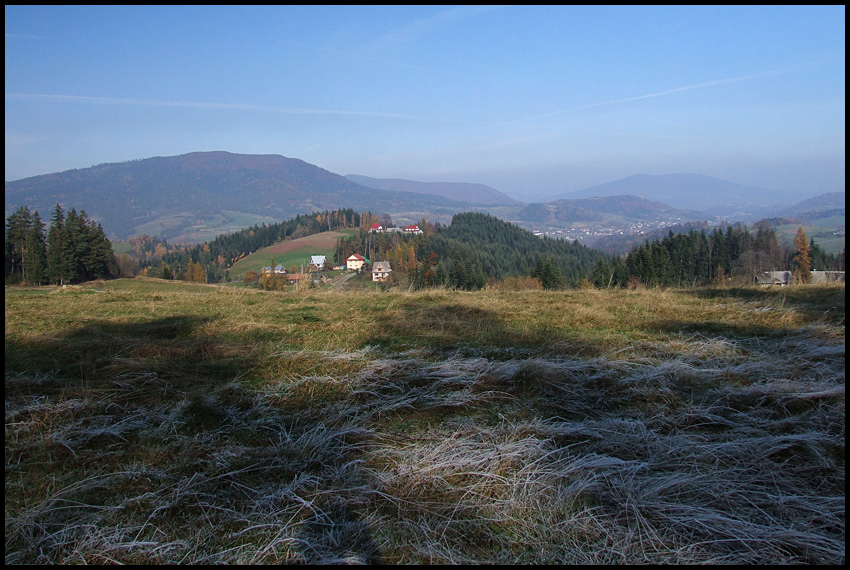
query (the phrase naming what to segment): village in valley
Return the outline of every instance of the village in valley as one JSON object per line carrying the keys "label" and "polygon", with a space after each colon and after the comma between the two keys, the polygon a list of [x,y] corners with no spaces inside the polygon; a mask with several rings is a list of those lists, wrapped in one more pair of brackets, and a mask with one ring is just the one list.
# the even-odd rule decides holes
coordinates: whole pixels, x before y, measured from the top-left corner
{"label": "village in valley", "polygon": [[[392,271],[390,261],[373,261],[355,252],[347,257],[343,265],[335,266],[329,263],[326,255],[311,255],[306,266],[297,271],[289,271],[281,264],[263,267],[261,277],[267,279],[272,276],[279,276],[289,284],[294,285],[305,282],[317,285],[325,284],[328,280],[323,271],[331,271],[350,272],[348,275],[361,274],[368,270],[371,274],[371,280],[376,283],[387,282]],[[385,227],[380,223],[372,223],[369,230],[370,233],[400,233],[410,235],[422,234],[423,232],[417,224],[408,225],[404,227]]]}

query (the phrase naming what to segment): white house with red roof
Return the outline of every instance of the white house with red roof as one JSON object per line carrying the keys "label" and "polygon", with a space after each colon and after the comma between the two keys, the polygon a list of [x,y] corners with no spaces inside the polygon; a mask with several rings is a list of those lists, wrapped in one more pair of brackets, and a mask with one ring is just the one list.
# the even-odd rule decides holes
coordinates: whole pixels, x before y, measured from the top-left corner
{"label": "white house with red roof", "polygon": [[407,226],[402,230],[406,233],[416,234],[420,234],[425,233],[418,227],[420,226],[413,224],[415,225],[409,225]]}
{"label": "white house with red roof", "polygon": [[359,270],[363,267],[367,260],[362,256],[358,254],[353,254],[346,259],[346,269],[355,271]]}
{"label": "white house with red roof", "polygon": [[384,227],[379,223],[372,223],[370,227],[370,232],[376,233],[380,233],[384,232]]}

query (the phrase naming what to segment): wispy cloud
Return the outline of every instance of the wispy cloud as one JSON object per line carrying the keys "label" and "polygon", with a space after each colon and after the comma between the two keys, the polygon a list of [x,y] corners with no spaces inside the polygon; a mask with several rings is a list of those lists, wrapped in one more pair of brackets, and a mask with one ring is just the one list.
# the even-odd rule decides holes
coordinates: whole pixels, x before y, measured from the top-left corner
{"label": "wispy cloud", "polygon": [[5,40],[41,40],[46,38],[40,36],[28,34],[5,33]]}
{"label": "wispy cloud", "polygon": [[421,117],[404,114],[368,111],[298,108],[232,103],[220,103],[123,98],[45,94],[5,93],[5,100],[34,101],[45,101],[49,102],[112,105],[128,105],[156,107],[246,111],[303,115],[326,115],[371,117],[397,119],[420,119]]}
{"label": "wispy cloud", "polygon": [[428,71],[427,69],[420,66],[413,65],[395,61],[389,61],[384,58],[378,58],[371,55],[349,51],[340,50],[312,44],[274,37],[243,33],[212,26],[198,25],[199,27],[223,33],[248,37],[255,41],[269,42],[294,46],[306,49],[330,54],[342,57],[358,59],[379,63],[383,65],[390,65],[424,71]]}
{"label": "wispy cloud", "polygon": [[651,93],[637,96],[592,103],[571,108],[534,116],[511,122],[509,123],[517,123],[547,118],[588,109],[662,97],[671,95],[683,92],[719,86],[720,85],[736,83],[756,79],[786,72],[793,68],[783,68],[750,75],[720,79]]}
{"label": "wispy cloud", "polygon": [[504,8],[504,6],[457,6],[436,13],[395,29],[381,36],[366,49],[367,52],[380,52],[389,50],[401,44],[415,41],[421,37],[450,24],[469,19],[491,11]]}

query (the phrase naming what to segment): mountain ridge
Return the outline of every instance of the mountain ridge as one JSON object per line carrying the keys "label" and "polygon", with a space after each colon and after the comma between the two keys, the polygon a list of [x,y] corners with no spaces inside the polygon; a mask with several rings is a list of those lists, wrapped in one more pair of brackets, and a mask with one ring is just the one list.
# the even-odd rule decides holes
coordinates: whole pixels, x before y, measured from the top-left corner
{"label": "mountain ridge", "polygon": [[406,179],[392,178],[373,178],[361,175],[347,174],[346,178],[364,186],[380,189],[437,195],[456,200],[468,201],[472,204],[495,206],[517,206],[523,203],[487,185],[475,183],[449,182],[420,182]]}
{"label": "mountain ridge", "polygon": [[[91,219],[101,222],[110,239],[122,239],[143,233],[163,237],[170,241],[199,242],[219,234],[324,210],[349,209],[391,215],[395,224],[418,223],[423,217],[432,222],[449,223],[454,214],[469,211],[488,213],[527,227],[596,221],[617,223],[627,228],[628,222],[654,220],[663,224],[700,220],[754,221],[783,212],[787,217],[805,211],[844,208],[844,194],[840,192],[805,198],[801,204],[770,207],[763,205],[778,193],[697,174],[636,175],[578,191],[557,195],[546,202],[522,203],[484,184],[381,179],[357,175],[342,176],[299,159],[273,154],[237,154],[224,151],[203,151],[168,157],[159,156],[46,174],[4,183],[6,218],[21,205],[37,211],[47,221],[56,204],[85,211]],[[687,206],[712,206],[707,209]]]}
{"label": "mountain ridge", "polygon": [[677,209],[704,212],[713,217],[732,212],[753,217],[768,215],[787,205],[790,200],[780,192],[756,186],[741,184],[722,179],[694,173],[680,173],[659,175],[638,174],[576,191],[551,196],[547,201],[601,197],[627,194],[654,201],[662,202]]}
{"label": "mountain ridge", "polygon": [[6,215],[21,205],[37,209],[45,218],[57,203],[85,211],[100,222],[110,237],[125,238],[153,224],[172,239],[189,226],[209,220],[225,211],[245,214],[246,218],[286,220],[300,214],[344,208],[367,211],[417,214],[426,211],[448,218],[470,204],[432,195],[404,193],[365,187],[336,174],[301,160],[277,155],[242,155],[221,151],[191,153],[170,157],[154,157],[42,175],[5,183]]}

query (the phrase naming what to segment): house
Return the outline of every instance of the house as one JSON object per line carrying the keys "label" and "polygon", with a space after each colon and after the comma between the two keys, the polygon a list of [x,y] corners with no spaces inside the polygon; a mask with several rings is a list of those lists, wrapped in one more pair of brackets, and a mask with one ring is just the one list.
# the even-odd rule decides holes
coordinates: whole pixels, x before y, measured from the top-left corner
{"label": "house", "polygon": [[379,223],[372,223],[370,227],[370,232],[376,233],[380,233],[384,232],[384,227]]}
{"label": "house", "polygon": [[[757,284],[764,286],[776,285],[783,286],[789,285],[795,282],[794,274],[790,271],[766,271],[757,275]],[[809,283],[814,284],[844,281],[844,271],[813,271],[810,272],[810,278]]]}
{"label": "house", "polygon": [[324,268],[326,261],[326,256],[322,255],[315,255],[311,256],[309,264],[311,265],[315,265],[318,270],[322,270]]}
{"label": "house", "polygon": [[372,281],[376,282],[380,281],[384,281],[388,278],[389,274],[392,270],[388,261],[382,261],[380,262],[375,262],[372,267]]}
{"label": "house", "polygon": [[299,273],[291,273],[287,275],[287,282],[290,284],[296,284],[303,281],[308,281],[308,283],[311,279],[314,284],[324,284],[327,279],[325,275],[321,274]]}
{"label": "house", "polygon": [[405,227],[403,231],[406,233],[416,234],[420,234],[425,233],[418,227],[420,226],[413,224],[415,225],[409,225]]}
{"label": "house", "polygon": [[840,282],[845,280],[845,271],[817,271],[813,270],[811,273],[810,283],[814,284],[825,283]]}
{"label": "house", "polygon": [[766,271],[757,275],[756,280],[759,285],[766,286],[776,285],[783,286],[790,285],[793,281],[793,275],[791,271]]}
{"label": "house", "polygon": [[366,259],[362,256],[358,254],[353,254],[346,259],[346,269],[356,271],[362,269],[363,265],[366,263]]}
{"label": "house", "polygon": [[287,274],[286,270],[284,269],[282,265],[278,264],[273,269],[269,266],[263,267],[262,272],[265,274],[273,273],[278,274]]}

